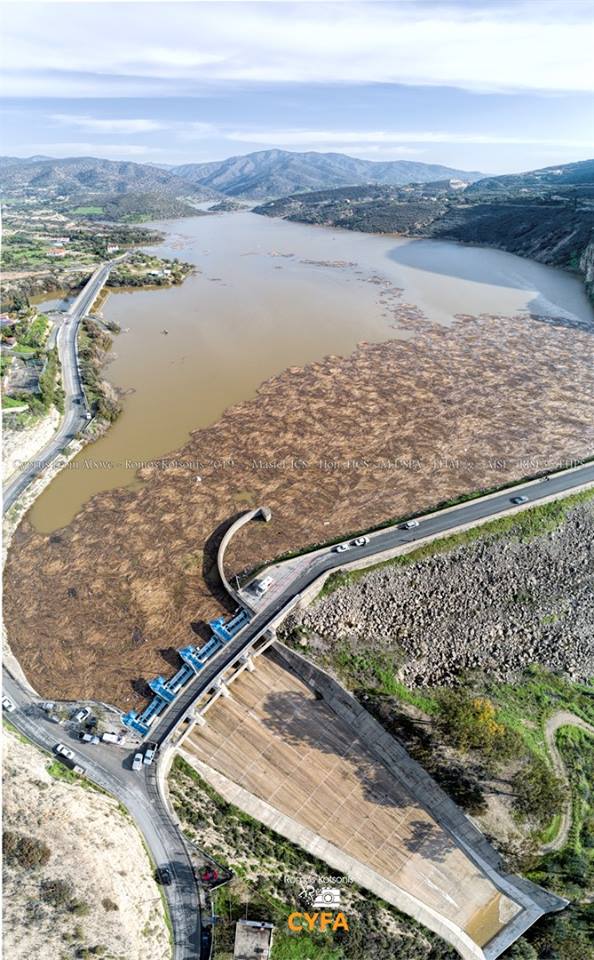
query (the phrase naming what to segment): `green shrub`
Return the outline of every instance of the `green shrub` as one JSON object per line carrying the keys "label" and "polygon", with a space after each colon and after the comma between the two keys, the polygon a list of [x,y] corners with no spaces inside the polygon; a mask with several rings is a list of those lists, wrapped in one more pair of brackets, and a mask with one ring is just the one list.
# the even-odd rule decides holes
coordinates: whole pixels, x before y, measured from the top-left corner
{"label": "green shrub", "polygon": [[554,813],[560,810],[567,797],[567,789],[563,783],[540,757],[533,756],[527,764],[515,774],[512,780],[512,788],[514,792],[514,807],[520,814],[533,820],[542,827],[546,826]]}
{"label": "green shrub", "polygon": [[70,909],[73,899],[74,889],[71,881],[57,878],[44,880],[40,886],[40,897],[42,901],[57,908],[64,907]]}

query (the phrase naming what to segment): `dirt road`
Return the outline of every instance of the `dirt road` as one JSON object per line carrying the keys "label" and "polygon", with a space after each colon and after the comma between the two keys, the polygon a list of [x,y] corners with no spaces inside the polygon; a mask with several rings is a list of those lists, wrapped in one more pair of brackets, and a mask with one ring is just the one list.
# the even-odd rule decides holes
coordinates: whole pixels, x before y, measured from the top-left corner
{"label": "dirt road", "polygon": [[[545,728],[545,738],[556,775],[567,784],[569,783],[564,763],[555,742],[555,737],[557,730],[564,726],[574,726],[594,735],[594,726],[571,712],[561,710],[552,715],[547,721]],[[569,794],[561,815],[560,826],[556,837],[542,847],[542,852],[546,853],[558,850],[565,845],[571,824],[571,796]]]}

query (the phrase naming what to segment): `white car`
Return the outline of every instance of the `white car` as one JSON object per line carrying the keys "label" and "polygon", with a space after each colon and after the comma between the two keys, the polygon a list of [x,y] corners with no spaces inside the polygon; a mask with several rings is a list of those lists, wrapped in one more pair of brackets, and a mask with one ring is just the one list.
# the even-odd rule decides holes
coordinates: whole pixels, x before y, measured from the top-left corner
{"label": "white car", "polygon": [[83,708],[75,715],[74,720],[75,722],[80,723],[84,721],[90,714],[90,708]]}
{"label": "white car", "polygon": [[271,576],[267,576],[261,580],[256,581],[254,585],[254,591],[257,597],[262,597],[270,588],[274,582],[274,580]]}
{"label": "white car", "polygon": [[525,495],[519,495],[511,498],[511,502],[515,504],[522,504],[528,502],[529,498]]}
{"label": "white car", "polygon": [[134,759],[132,765],[132,770],[135,771],[142,769],[143,763],[143,754],[139,752],[135,754]]}
{"label": "white car", "polygon": [[361,536],[352,541],[352,546],[359,547],[363,546],[369,543],[369,537],[365,536]]}
{"label": "white car", "polygon": [[2,699],[2,708],[10,713],[15,711],[16,708],[14,703],[10,699],[9,697],[5,696]]}
{"label": "white car", "polygon": [[62,743],[58,743],[55,748],[56,753],[60,754],[62,756],[66,757],[71,760],[75,759],[74,758],[74,752],[63,744]]}
{"label": "white car", "polygon": [[411,529],[415,528],[419,526],[419,521],[415,519],[413,519],[408,521],[403,524],[403,529]]}
{"label": "white car", "polygon": [[101,742],[99,736],[88,733],[82,733],[79,735],[79,739],[84,742],[91,744],[97,744]]}
{"label": "white car", "polygon": [[341,543],[334,547],[334,551],[338,553],[341,553],[349,550],[350,548],[350,544],[345,543]]}

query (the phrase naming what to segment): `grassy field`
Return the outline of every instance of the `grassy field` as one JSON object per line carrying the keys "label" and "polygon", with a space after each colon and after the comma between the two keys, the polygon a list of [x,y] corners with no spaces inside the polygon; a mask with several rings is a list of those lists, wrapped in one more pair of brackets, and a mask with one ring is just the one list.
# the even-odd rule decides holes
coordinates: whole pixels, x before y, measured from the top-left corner
{"label": "grassy field", "polygon": [[104,212],[104,208],[101,206],[81,206],[71,211],[73,214],[86,215],[99,215]]}
{"label": "grassy field", "polygon": [[271,955],[271,960],[342,960],[344,954],[341,948],[322,944],[315,944],[309,934],[293,935],[281,931],[275,935]]}
{"label": "grassy field", "polygon": [[486,691],[498,706],[502,721],[520,735],[529,751],[545,759],[548,755],[544,737],[544,724],[547,718],[558,710],[567,710],[594,724],[594,685],[574,684],[538,666],[533,666],[526,671],[521,681],[516,684],[500,684],[486,685]]}

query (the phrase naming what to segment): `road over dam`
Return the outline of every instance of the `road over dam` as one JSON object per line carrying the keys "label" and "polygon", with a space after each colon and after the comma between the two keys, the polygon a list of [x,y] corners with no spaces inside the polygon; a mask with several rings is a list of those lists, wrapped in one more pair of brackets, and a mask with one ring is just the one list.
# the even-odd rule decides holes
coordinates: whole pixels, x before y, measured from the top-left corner
{"label": "road over dam", "polygon": [[[477,498],[456,506],[418,517],[418,527],[407,530],[399,526],[391,526],[369,534],[369,542],[344,553],[337,553],[334,546],[323,548],[303,557],[303,561],[294,574],[283,580],[283,588],[268,602],[264,602],[251,619],[181,692],[151,729],[151,738],[163,745],[171,738],[179,725],[203,697],[214,690],[226,672],[248,654],[257,642],[284,619],[306,591],[321,578],[354,562],[358,565],[372,565],[399,548],[409,548],[411,544],[419,544],[469,526],[473,526],[512,512],[520,512],[540,503],[547,502],[594,485],[594,463],[587,463],[578,467],[516,485],[496,493]],[[526,497],[526,503],[515,505],[511,499]],[[231,596],[237,601],[239,595],[234,589]],[[251,511],[249,515],[255,518],[259,511]]]}

